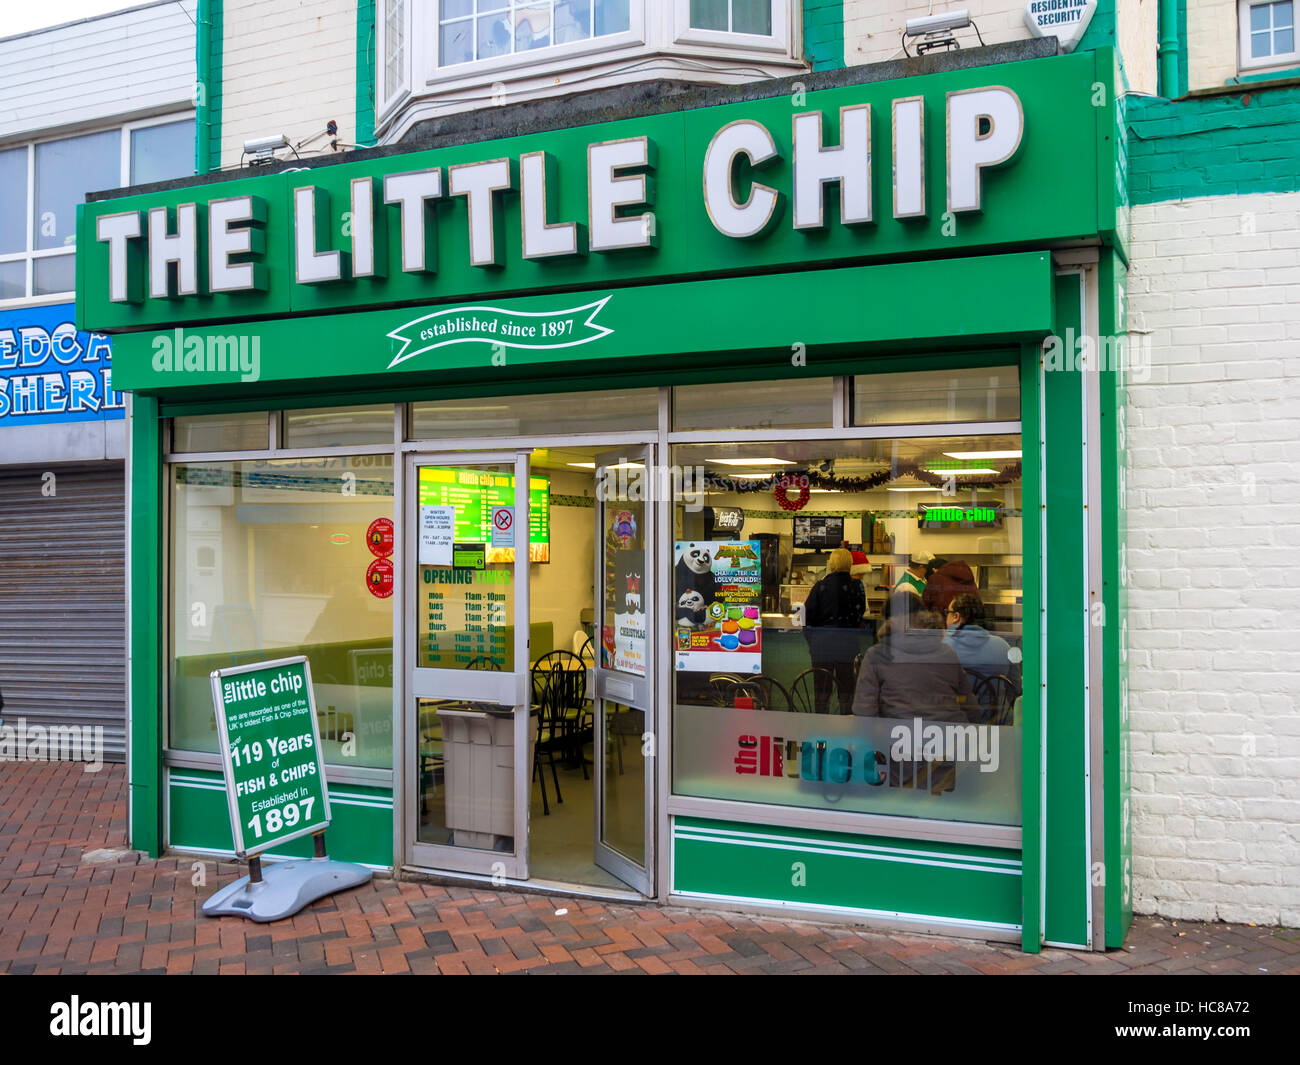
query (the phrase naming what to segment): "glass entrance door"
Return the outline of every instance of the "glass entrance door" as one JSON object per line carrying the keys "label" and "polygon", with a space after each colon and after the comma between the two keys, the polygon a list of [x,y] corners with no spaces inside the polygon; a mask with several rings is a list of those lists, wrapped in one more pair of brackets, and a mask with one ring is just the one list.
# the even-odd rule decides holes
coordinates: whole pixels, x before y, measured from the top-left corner
{"label": "glass entrance door", "polygon": [[596,460],[595,629],[600,644],[594,663],[595,864],[647,895],[652,895],[654,762],[654,642],[656,605],[653,576],[655,559],[653,500],[657,499],[652,444],[600,455]]}
{"label": "glass entrance door", "polygon": [[409,859],[415,866],[527,879],[528,873],[528,811],[530,767],[529,610],[530,478],[527,451],[472,455],[411,455],[406,460],[405,571],[410,601],[405,652],[408,672],[407,769],[416,786],[406,789]]}

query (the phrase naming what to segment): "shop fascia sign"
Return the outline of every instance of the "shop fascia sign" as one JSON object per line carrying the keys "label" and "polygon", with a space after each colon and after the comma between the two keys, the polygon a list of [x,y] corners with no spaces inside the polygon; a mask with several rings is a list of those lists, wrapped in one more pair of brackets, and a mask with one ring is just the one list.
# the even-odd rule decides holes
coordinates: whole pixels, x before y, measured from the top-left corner
{"label": "shop fascia sign", "polygon": [[[888,257],[952,254],[1106,233],[1109,189],[1098,188],[1100,153],[1112,145],[1113,108],[1097,106],[1098,94],[1109,100],[1114,56],[1102,51],[882,82],[841,86],[466,144],[91,203],[79,207],[79,316],[86,326],[103,331],[149,330],[186,323],[323,314],[343,310],[436,303],[455,310],[494,308],[484,297],[588,289],[590,296],[564,304],[574,321],[555,324],[554,347],[597,329],[588,322],[598,287],[742,272],[777,271]],[[439,319],[422,325],[435,343],[450,327]],[[512,321],[525,334],[537,323]]]}
{"label": "shop fascia sign", "polygon": [[[322,222],[331,209],[327,191],[307,181],[293,188],[293,282],[298,285],[320,285],[376,276],[381,267],[380,246],[389,235],[381,207],[396,206],[402,272],[430,274],[436,236],[429,225],[428,206],[441,199],[463,200],[468,218],[468,262],[483,268],[503,266],[501,198],[518,190],[522,221],[519,253],[524,260],[542,260],[654,247],[658,238],[650,175],[656,167],[657,145],[648,136],[588,144],[586,174],[590,208],[586,222],[554,220],[547,216],[547,179],[555,161],[544,151],[443,168],[435,167],[355,178],[350,183],[350,241],[347,247],[328,247]],[[121,303],[266,289],[266,267],[249,259],[263,252],[268,200],[251,195],[99,215],[95,238],[109,247],[108,299]],[[828,143],[820,110],[794,115],[790,225],[796,230],[825,230],[824,188],[831,183],[839,188],[841,226],[871,224],[878,210],[871,197],[873,152],[870,105],[842,107],[833,145]],[[994,86],[948,94],[944,122],[947,163],[947,210],[953,215],[981,210],[982,171],[1009,161],[1020,146],[1025,122],[1020,99],[1010,87]],[[783,192],[756,179],[742,202],[735,193],[739,168],[760,169],[779,155],[776,141],[762,121],[740,119],[717,130],[704,156],[702,191],[707,214],[719,233],[741,241],[769,233],[780,217]],[[895,219],[926,216],[924,154],[925,102],[920,96],[893,100],[892,203],[886,207]]]}

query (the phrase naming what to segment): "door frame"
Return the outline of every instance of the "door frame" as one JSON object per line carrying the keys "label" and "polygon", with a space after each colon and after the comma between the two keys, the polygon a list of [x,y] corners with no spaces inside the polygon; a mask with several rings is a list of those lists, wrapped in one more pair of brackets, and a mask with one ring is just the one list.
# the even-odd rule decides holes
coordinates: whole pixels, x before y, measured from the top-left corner
{"label": "door frame", "polygon": [[[595,864],[645,896],[655,897],[657,795],[659,686],[658,681],[659,637],[666,630],[660,612],[659,584],[664,575],[659,538],[659,508],[672,503],[661,498],[659,446],[652,440],[639,443],[623,445],[624,455],[618,448],[600,453],[596,459],[597,488],[594,509],[594,571],[593,586],[595,651],[592,672],[592,700],[595,725],[593,759],[594,797],[593,843]],[[643,523],[644,560],[642,601],[646,627],[646,673],[642,679],[601,668],[603,649],[605,550],[604,502],[599,494],[599,473],[612,458],[633,459],[643,455],[646,472]],[[607,770],[604,702],[608,699],[626,705],[639,695],[646,733],[656,757],[645,758],[643,782],[643,867],[602,840],[602,814],[606,798]],[[622,691],[610,690],[617,684]]]}
{"label": "door frame", "polygon": [[[402,593],[395,609],[400,616],[402,652],[400,679],[400,760],[402,768],[401,815],[405,835],[401,863],[412,868],[461,872],[522,881],[528,879],[529,814],[532,762],[529,756],[531,734],[529,572],[528,534],[522,547],[516,544],[513,584],[515,626],[514,651],[515,669],[511,672],[439,670],[417,670],[415,582],[418,578],[418,468],[424,466],[475,466],[509,464],[514,466],[516,528],[529,529],[530,447],[487,451],[411,450],[402,453],[401,507],[400,574]],[[514,799],[515,849],[513,854],[420,842],[419,837],[418,715],[412,712],[418,698],[430,698],[415,691],[430,682],[448,685],[445,697],[473,699],[514,706]]]}

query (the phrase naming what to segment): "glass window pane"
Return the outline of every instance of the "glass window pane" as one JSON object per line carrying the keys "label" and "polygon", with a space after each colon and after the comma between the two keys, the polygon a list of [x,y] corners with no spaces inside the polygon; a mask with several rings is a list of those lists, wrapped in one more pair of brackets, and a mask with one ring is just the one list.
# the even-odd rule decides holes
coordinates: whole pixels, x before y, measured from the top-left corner
{"label": "glass window pane", "polygon": [[75,291],[75,255],[69,254],[34,259],[34,295],[49,295]]}
{"label": "glass window pane", "polygon": [[477,11],[482,12],[503,10],[509,6],[509,0],[476,0],[476,7]]}
{"label": "glass window pane", "polygon": [[1017,368],[1007,367],[964,369],[858,376],[854,381],[854,425],[866,425],[977,421],[1015,421],[1020,419],[1019,379]]}
{"label": "glass window pane", "polygon": [[1288,2],[1277,4],[1274,8],[1274,23],[1275,27],[1294,27],[1294,19],[1293,4],[1288,0]]}
{"label": "glass window pane", "polygon": [[35,199],[33,216],[36,250],[75,245],[76,206],[83,202],[87,192],[119,188],[121,183],[121,142],[119,129],[39,144],[35,148]]}
{"label": "glass window pane", "polygon": [[1294,51],[1294,31],[1290,29],[1276,31],[1274,38],[1275,54],[1281,55]]}
{"label": "glass window pane", "polygon": [[[215,751],[217,744],[209,675],[215,669],[302,654],[309,658],[324,756],[327,763],[389,768],[392,749],[392,599],[372,592],[370,575],[392,565],[370,548],[367,533],[376,521],[393,521],[392,466],[363,457],[176,464],[172,494],[171,628],[172,645],[169,746],[180,750]],[[354,473],[354,492],[341,492],[343,473]]]}
{"label": "glass window pane", "polygon": [[733,0],[733,32],[770,36],[772,32],[772,0]]}
{"label": "glass window pane", "polygon": [[266,412],[247,412],[243,413],[179,417],[172,420],[172,452],[177,453],[192,453],[261,450],[269,448],[269,420]]}
{"label": "glass window pane", "polygon": [[833,383],[831,378],[814,378],[742,383],[681,386],[673,389],[673,430],[678,431],[714,431],[726,429],[801,428],[829,426],[832,420]]}
{"label": "glass window pane", "polygon": [[551,42],[551,14],[549,5],[545,7],[532,7],[516,10],[514,22],[514,45],[517,52],[549,46]]}
{"label": "glass window pane", "polygon": [[591,0],[561,0],[555,5],[554,24],[554,39],[557,44],[586,39],[591,36]]}
{"label": "glass window pane", "polygon": [[476,398],[417,403],[412,406],[412,438],[420,440],[539,435],[557,435],[654,429],[657,424],[658,394],[656,388],[572,394]]}
{"label": "glass window pane", "polygon": [[26,297],[26,260],[0,263],[0,300]]}
{"label": "glass window pane", "polygon": [[143,184],[188,176],[194,173],[195,124],[192,119],[138,129],[131,131],[131,184]]}
{"label": "glass window pane", "polygon": [[1252,31],[1265,30],[1269,28],[1270,22],[1270,9],[1271,5],[1265,4],[1253,5],[1250,9],[1250,26]]}
{"label": "glass window pane", "polygon": [[446,20],[458,18],[472,14],[474,6],[473,0],[443,0],[440,11],[441,19]]}
{"label": "glass window pane", "polygon": [[26,147],[0,152],[0,203],[5,207],[0,212],[0,254],[25,252],[27,248],[26,217],[28,151]]}
{"label": "glass window pane", "polygon": [[285,446],[291,448],[350,446],[374,444],[391,445],[394,438],[394,408],[391,404],[287,411],[284,416]]}
{"label": "glass window pane", "polygon": [[[704,492],[676,503],[671,618],[674,736],[673,787],[677,794],[828,810],[846,810],[1005,825],[1020,824],[1021,667],[1023,663],[1021,437],[1001,436],[677,446],[672,451],[673,468],[695,471]],[[923,728],[962,729],[963,743],[923,754],[916,736],[917,759],[900,757],[899,728],[911,733],[917,716]],[[959,467],[957,495],[944,495],[951,468]]]}
{"label": "glass window pane", "polygon": [[630,26],[629,0],[594,0],[594,31],[596,36],[627,32]]}
{"label": "glass window pane", "polygon": [[440,28],[440,47],[439,62],[442,67],[471,61],[473,57],[473,32],[474,24],[472,18],[463,21],[444,25]]}
{"label": "glass window pane", "polygon": [[695,29],[725,31],[729,30],[728,21],[728,0],[691,0],[690,9],[690,26]]}
{"label": "glass window pane", "polygon": [[477,58],[482,59],[490,58],[510,53],[513,36],[507,17],[497,14],[493,14],[477,18]]}
{"label": "glass window pane", "polygon": [[1271,54],[1270,45],[1270,33],[1266,30],[1265,32],[1252,34],[1251,41],[1251,50],[1252,58],[1256,58],[1265,57]]}

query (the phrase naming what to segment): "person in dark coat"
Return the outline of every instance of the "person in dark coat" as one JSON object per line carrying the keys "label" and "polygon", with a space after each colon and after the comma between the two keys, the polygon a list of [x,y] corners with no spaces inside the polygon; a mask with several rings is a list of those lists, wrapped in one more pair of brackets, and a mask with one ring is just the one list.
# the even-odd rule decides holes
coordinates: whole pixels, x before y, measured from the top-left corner
{"label": "person in dark coat", "polygon": [[863,619],[866,608],[865,592],[860,581],[851,575],[852,557],[849,551],[839,547],[831,552],[826,575],[813,586],[804,604],[804,631],[813,667],[820,671],[814,675],[814,699],[816,713],[828,713],[832,687],[837,688],[840,713],[847,713],[852,705],[855,680],[853,662],[861,647]]}
{"label": "person in dark coat", "polygon": [[972,572],[968,564],[960,560],[946,561],[932,573],[927,581],[921,601],[922,608],[927,611],[932,611],[944,616],[950,604],[955,597],[962,594],[979,595],[979,590]]}
{"label": "person in dark coat", "polygon": [[928,721],[968,722],[977,718],[972,715],[972,683],[956,652],[944,640],[943,618],[931,612],[907,613],[901,610],[892,614],[884,638],[864,655],[859,674],[852,708],[854,715],[903,719],[918,717]]}

